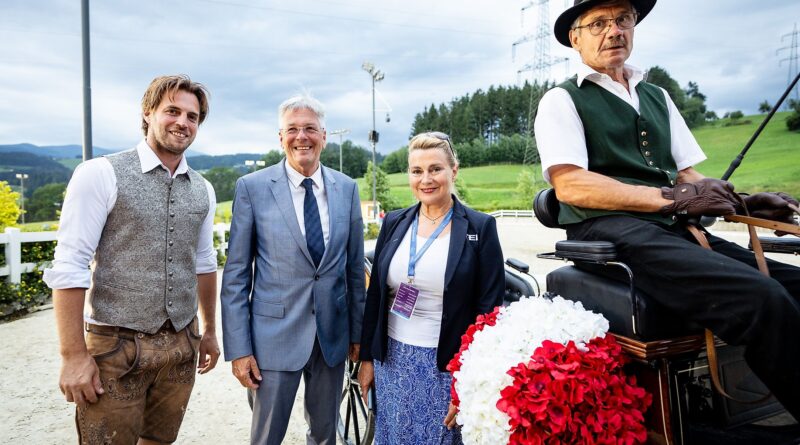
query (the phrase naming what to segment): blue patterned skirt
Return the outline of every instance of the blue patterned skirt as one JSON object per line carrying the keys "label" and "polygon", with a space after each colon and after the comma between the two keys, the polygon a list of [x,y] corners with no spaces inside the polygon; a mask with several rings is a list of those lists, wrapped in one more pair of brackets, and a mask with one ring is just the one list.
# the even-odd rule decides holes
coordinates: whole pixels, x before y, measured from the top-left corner
{"label": "blue patterned skirt", "polygon": [[376,396],[376,422],[375,441],[376,445],[460,445],[462,441],[458,428],[448,429],[442,424],[449,408],[451,377],[449,373],[439,371],[436,364],[436,348],[428,348],[409,345],[390,338],[385,362],[374,360]]}

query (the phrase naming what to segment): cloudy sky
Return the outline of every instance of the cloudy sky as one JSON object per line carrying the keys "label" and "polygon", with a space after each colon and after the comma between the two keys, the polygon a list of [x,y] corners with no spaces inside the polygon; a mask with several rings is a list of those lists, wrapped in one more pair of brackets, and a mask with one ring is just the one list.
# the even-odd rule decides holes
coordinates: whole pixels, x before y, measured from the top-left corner
{"label": "cloudy sky", "polygon": [[[367,148],[367,133],[372,125],[370,77],[360,66],[368,59],[386,74],[378,86],[377,127],[382,136],[377,150],[387,153],[407,143],[414,115],[432,103],[439,103],[493,85],[518,83],[518,70],[534,52],[534,42],[517,46],[516,60],[512,60],[512,43],[534,30],[538,19],[535,6],[520,14],[528,0],[388,0],[382,1],[356,0],[117,0],[91,2],[91,47],[94,145],[114,149],[131,147],[142,137],[139,128],[139,100],[151,78],[160,74],[186,73],[211,89],[211,111],[192,148],[209,155],[278,149],[276,105],[292,94],[307,90],[327,105],[327,130],[351,129],[347,138]],[[800,5],[794,0],[730,0],[726,1],[662,0],[636,30],[634,52],[629,62],[641,67],[662,66],[682,85],[695,80],[717,114],[738,109],[753,113],[764,98],[774,103],[788,83],[788,63],[778,64],[791,53],[777,50],[791,44],[790,34],[800,18]],[[0,144],[28,142],[40,145],[81,144],[82,99],[80,0],[1,0],[0,23]],[[552,68],[553,79],[564,79],[578,62],[572,50],[560,46],[551,36],[551,55],[570,57],[570,62]],[[550,0],[551,22],[565,8],[565,0]],[[390,108],[391,123],[384,120]]]}

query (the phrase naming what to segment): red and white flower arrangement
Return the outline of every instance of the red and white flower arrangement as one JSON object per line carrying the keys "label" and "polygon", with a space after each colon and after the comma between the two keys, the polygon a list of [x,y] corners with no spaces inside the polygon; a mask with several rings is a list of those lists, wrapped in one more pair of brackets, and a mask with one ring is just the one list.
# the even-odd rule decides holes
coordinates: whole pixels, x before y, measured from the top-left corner
{"label": "red and white flower arrangement", "polygon": [[608,321],[600,315],[585,310],[581,304],[557,296],[553,298],[525,298],[506,307],[498,307],[491,313],[479,317],[463,336],[460,350],[447,366],[453,375],[452,400],[459,408],[458,420],[465,444],[626,444],[645,443],[646,437],[643,417],[652,397],[636,385],[635,378],[623,373],[621,349],[612,336],[607,335]]}

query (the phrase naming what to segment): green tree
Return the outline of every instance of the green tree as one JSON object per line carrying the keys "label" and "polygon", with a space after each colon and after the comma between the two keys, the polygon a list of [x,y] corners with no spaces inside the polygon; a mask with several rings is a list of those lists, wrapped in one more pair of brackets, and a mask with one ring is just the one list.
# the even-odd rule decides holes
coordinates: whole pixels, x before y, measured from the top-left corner
{"label": "green tree", "polygon": [[758,108],[759,112],[764,113],[766,113],[770,111],[772,107],[767,100],[764,100],[764,101],[760,103]]}
{"label": "green tree", "polygon": [[517,186],[516,190],[519,198],[521,208],[531,208],[532,206],[533,199],[537,190],[535,172],[533,168],[523,168],[517,178]]}
{"label": "green tree", "polygon": [[656,85],[665,89],[679,110],[683,109],[686,99],[686,92],[681,88],[677,81],[673,79],[665,69],[658,66],[654,66],[648,70],[646,81]]}
{"label": "green tree", "polygon": [[789,115],[786,119],[787,127],[790,131],[800,131],[800,100],[789,99],[788,104],[789,108],[793,110],[793,113]]}
{"label": "green tree", "polygon": [[268,167],[274,165],[278,163],[282,160],[284,156],[284,152],[281,150],[269,150],[262,158],[266,164],[265,166]]}
{"label": "green tree", "polygon": [[26,221],[34,222],[37,221],[50,221],[58,219],[57,211],[61,208],[66,188],[66,183],[52,183],[41,186],[33,192],[31,197],[26,200]]}
{"label": "green tree", "polygon": [[469,193],[469,189],[466,183],[461,176],[457,176],[455,182],[456,194],[463,203],[469,203],[471,199],[471,194]]}
{"label": "green tree", "polygon": [[[381,208],[387,211],[393,210],[400,207],[391,195],[389,181],[388,177],[384,171],[379,167],[376,168],[376,199],[380,204]],[[372,201],[372,174],[373,164],[369,160],[364,177],[364,181],[360,190],[360,196],[362,201]]]}
{"label": "green tree", "polygon": [[206,171],[203,175],[212,185],[215,191],[217,201],[220,202],[229,201],[233,200],[235,189],[235,185],[236,181],[241,175],[238,171],[230,167],[215,167]]}
{"label": "green tree", "polygon": [[381,168],[388,174],[404,172],[408,169],[408,147],[406,146],[388,154],[380,165]]}
{"label": "green tree", "polygon": [[19,193],[13,191],[6,181],[0,181],[0,231],[5,230],[5,227],[14,226],[21,213],[20,209],[17,203],[19,197]]}

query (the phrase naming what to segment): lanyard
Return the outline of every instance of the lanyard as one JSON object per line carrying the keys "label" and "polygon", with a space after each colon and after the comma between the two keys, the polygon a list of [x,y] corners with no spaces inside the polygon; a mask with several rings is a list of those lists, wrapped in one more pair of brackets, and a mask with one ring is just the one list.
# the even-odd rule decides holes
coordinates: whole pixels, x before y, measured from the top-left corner
{"label": "lanyard", "polygon": [[450,221],[453,213],[453,209],[452,206],[443,219],[442,222],[428,239],[419,252],[416,252],[416,246],[418,226],[419,217],[419,213],[416,214],[412,226],[412,230],[410,244],[410,250],[408,270],[408,277],[409,283],[412,283],[415,275],[415,268],[416,264],[433,242],[441,233]]}

